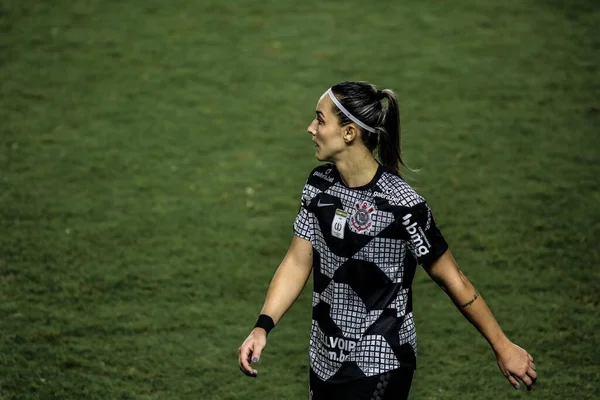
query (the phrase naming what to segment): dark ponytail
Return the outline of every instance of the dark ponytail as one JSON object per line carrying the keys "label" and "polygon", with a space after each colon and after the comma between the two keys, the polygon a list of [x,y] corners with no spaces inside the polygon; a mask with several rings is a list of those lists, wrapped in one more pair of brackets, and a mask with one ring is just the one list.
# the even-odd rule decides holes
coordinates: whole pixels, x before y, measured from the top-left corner
{"label": "dark ponytail", "polygon": [[[377,149],[377,158],[391,172],[399,175],[399,167],[404,164],[401,157],[401,130],[399,108],[399,104],[394,92],[388,89],[384,90],[378,90],[372,85],[366,82],[343,82],[332,87],[332,91],[343,107],[361,122],[375,129],[376,133],[369,132],[359,127],[361,134],[361,139],[367,148],[373,153]],[[342,126],[353,122],[333,104],[334,111],[338,117]]]}
{"label": "dark ponytail", "polygon": [[399,105],[396,95],[392,90],[386,89],[382,91],[384,96],[383,101],[388,104],[383,104],[384,112],[383,128],[380,128],[379,140],[379,144],[377,148],[378,157],[382,164],[395,173],[399,175],[399,166],[404,164],[401,155],[401,131]]}

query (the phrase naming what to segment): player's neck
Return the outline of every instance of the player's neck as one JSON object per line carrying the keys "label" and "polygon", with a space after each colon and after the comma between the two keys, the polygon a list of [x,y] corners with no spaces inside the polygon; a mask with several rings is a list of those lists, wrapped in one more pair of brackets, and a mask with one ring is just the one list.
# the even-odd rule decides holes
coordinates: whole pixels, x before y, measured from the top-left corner
{"label": "player's neck", "polygon": [[344,184],[350,188],[363,186],[371,182],[375,175],[376,175],[379,164],[370,153],[359,157],[353,157],[336,161],[335,164],[338,171]]}

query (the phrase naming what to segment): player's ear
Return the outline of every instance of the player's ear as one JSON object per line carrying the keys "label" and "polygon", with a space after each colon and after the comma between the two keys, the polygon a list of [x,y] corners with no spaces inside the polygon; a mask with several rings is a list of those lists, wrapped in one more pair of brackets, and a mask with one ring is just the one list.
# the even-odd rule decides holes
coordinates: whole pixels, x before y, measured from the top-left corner
{"label": "player's ear", "polygon": [[344,141],[348,144],[352,142],[358,135],[358,131],[355,125],[353,124],[349,124],[343,127],[343,130],[344,128],[343,135]]}

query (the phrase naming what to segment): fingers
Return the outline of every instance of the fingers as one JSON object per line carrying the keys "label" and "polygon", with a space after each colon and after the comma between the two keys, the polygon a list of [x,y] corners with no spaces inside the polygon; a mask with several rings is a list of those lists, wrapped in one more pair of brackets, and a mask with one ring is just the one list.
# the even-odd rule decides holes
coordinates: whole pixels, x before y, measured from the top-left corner
{"label": "fingers", "polygon": [[240,371],[245,374],[245,375],[249,377],[255,378],[258,376],[255,374],[253,374],[247,371],[240,367]]}
{"label": "fingers", "polygon": [[[528,376],[531,380],[532,384],[535,384],[537,380],[536,365],[535,365],[533,357],[528,353],[527,355],[529,368],[527,371]],[[531,390],[531,387],[528,387],[528,390]]]}
{"label": "fingers", "polygon": [[252,354],[252,357],[251,362],[254,363],[258,363],[260,359],[263,348],[260,345],[256,344],[254,346],[254,350]]}
{"label": "fingers", "polygon": [[515,345],[508,347],[503,348],[501,353],[498,354],[498,364],[504,375],[513,387],[518,390],[520,387],[520,380],[526,386],[528,391],[530,391],[536,382],[537,378],[536,366],[533,357],[523,349]]}
{"label": "fingers", "polygon": [[[532,391],[532,387],[536,382],[537,378],[537,374],[534,369],[529,368],[525,373],[519,374],[511,374],[511,377],[517,382],[517,386],[518,384],[517,378],[519,378],[525,385],[528,391]],[[509,380],[513,386],[516,390],[518,387],[514,385],[510,378]]]}
{"label": "fingers", "polygon": [[536,368],[533,357],[529,354],[528,353],[528,358],[530,367],[534,370],[536,369]]}
{"label": "fingers", "polygon": [[514,390],[518,390],[520,386],[518,380],[512,375],[511,375],[506,376],[506,377],[511,385],[516,389]]}
{"label": "fingers", "polygon": [[527,373],[527,374],[531,379],[532,383],[535,384],[537,379],[537,374],[535,370],[534,369],[530,369]]}
{"label": "fingers", "polygon": [[534,371],[536,370],[536,366],[534,362],[533,361],[529,361],[529,364],[530,368],[534,370]]}
{"label": "fingers", "polygon": [[250,363],[250,359],[252,352],[251,345],[244,343],[239,350],[239,364],[240,370],[249,376],[257,376],[257,371],[251,367]]}
{"label": "fingers", "polygon": [[523,381],[523,382],[526,386],[528,391],[530,391],[532,388],[533,383],[531,378],[526,373],[518,377]]}
{"label": "fingers", "polygon": [[519,375],[512,373],[506,376],[511,385],[516,389],[514,390],[519,390],[520,386],[519,381],[520,379],[526,387],[528,391],[530,391],[537,378],[537,375],[535,371],[530,368],[528,371]]}
{"label": "fingers", "polygon": [[256,377],[258,373],[257,369],[252,368],[252,363],[257,363],[259,360],[262,352],[266,345],[266,334],[260,328],[258,331],[262,331],[257,333],[254,330],[238,350],[239,354],[239,359],[238,361],[240,370],[248,376]]}

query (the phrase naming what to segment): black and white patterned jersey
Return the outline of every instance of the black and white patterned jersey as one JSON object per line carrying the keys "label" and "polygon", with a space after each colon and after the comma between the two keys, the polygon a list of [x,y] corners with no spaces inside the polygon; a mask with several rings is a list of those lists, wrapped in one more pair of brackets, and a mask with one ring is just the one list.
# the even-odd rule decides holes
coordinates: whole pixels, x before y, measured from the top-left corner
{"label": "black and white patterned jersey", "polygon": [[445,252],[448,247],[433,218],[431,211],[425,201],[398,175],[388,172],[380,165],[373,180],[365,186],[350,189],[344,185],[334,164],[324,164],[315,168],[308,178],[303,190],[300,210],[294,224],[294,234],[313,243],[313,276],[314,284],[312,322],[310,342],[310,365],[321,380],[332,382],[342,382],[383,373],[404,366],[416,368],[416,339],[412,308],[411,284],[418,264],[429,265]]}

